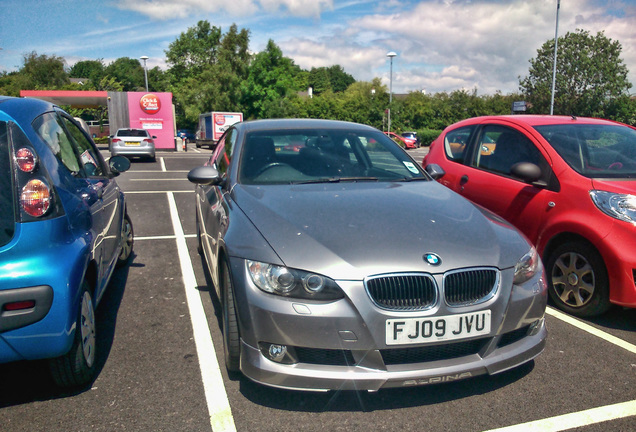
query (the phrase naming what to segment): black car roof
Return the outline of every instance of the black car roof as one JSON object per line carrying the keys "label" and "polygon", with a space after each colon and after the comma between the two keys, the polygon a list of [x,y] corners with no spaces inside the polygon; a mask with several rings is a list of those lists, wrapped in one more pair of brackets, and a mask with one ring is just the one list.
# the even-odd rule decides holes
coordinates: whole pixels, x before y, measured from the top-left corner
{"label": "black car roof", "polygon": [[353,130],[378,130],[370,126],[357,123],[334,120],[316,119],[268,119],[264,120],[254,120],[238,123],[236,126],[247,132],[256,131],[295,129],[330,129]]}

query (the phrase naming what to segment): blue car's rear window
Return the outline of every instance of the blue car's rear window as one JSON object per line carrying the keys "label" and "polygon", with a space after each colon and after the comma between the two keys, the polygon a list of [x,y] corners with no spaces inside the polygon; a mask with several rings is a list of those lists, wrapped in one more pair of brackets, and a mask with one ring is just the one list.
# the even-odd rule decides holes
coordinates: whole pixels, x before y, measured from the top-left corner
{"label": "blue car's rear window", "polygon": [[15,218],[14,205],[15,201],[14,196],[14,188],[12,182],[12,176],[10,148],[8,138],[6,122],[0,122],[0,247],[6,244],[12,239],[14,232],[14,226]]}

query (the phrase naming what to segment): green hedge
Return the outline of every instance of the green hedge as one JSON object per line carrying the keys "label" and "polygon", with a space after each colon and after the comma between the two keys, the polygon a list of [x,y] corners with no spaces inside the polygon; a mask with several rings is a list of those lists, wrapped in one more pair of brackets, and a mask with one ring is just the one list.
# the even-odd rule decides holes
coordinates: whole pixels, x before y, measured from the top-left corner
{"label": "green hedge", "polygon": [[418,129],[417,132],[419,138],[422,146],[428,146],[441,134],[442,130],[426,129]]}

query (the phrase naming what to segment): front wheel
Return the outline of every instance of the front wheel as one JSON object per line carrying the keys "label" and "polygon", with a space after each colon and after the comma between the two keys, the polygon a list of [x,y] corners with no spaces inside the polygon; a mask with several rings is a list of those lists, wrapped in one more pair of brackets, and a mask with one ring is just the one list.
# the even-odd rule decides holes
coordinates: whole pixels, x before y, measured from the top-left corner
{"label": "front wheel", "polygon": [[87,384],[93,380],[96,372],[96,331],[95,312],[90,292],[88,283],[84,281],[81,288],[81,296],[80,305],[77,317],[73,343],[69,352],[61,357],[50,359],[49,362],[50,371],[54,381],[59,387],[75,387]]}
{"label": "front wheel", "polygon": [[221,266],[221,285],[223,325],[223,342],[226,367],[229,372],[240,372],[240,337],[237,317],[234,299],[234,292],[228,265],[224,260]]}
{"label": "front wheel", "polygon": [[572,315],[580,317],[587,317],[599,315],[608,310],[610,306],[609,297],[609,281],[604,262],[600,254],[590,245],[584,242],[576,241],[562,244],[554,250],[547,260],[547,270],[549,281],[549,293],[550,297],[557,307]]}

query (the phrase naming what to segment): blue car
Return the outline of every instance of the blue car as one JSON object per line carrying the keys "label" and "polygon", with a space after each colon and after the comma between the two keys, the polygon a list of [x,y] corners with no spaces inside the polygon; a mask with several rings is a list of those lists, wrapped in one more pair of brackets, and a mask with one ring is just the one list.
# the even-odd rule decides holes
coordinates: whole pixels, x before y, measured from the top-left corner
{"label": "blue car", "polygon": [[95,310],[116,267],[126,264],[132,254],[133,242],[133,226],[126,212],[124,195],[115,181],[116,176],[130,167],[130,162],[123,156],[113,157],[106,163],[90,138],[72,117],[53,104],[35,99],[0,97],[0,363],[28,360],[47,359],[54,382],[61,387],[82,386],[94,381],[96,373]]}

